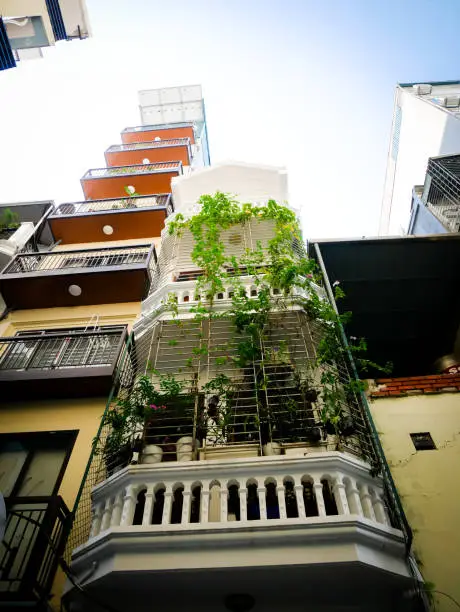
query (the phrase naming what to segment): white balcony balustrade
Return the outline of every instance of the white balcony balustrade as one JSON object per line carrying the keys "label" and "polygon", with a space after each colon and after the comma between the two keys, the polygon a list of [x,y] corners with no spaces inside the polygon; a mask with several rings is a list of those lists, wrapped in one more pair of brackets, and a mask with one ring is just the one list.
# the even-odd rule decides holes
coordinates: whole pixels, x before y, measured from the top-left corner
{"label": "white balcony balustrade", "polygon": [[381,480],[369,476],[368,468],[363,462],[334,452],[309,455],[305,458],[270,457],[239,460],[237,464],[227,461],[208,461],[186,464],[139,465],[126,468],[95,488],[93,492],[93,517],[90,540],[110,529],[136,531],[190,530],[211,529],[216,530],[249,525],[308,525],[315,526],[335,524],[354,518],[393,531],[384,501]]}

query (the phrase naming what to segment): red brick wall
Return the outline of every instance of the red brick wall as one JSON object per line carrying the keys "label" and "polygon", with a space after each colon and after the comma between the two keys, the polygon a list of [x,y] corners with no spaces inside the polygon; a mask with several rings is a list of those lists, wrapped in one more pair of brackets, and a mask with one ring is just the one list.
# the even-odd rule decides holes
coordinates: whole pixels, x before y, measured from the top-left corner
{"label": "red brick wall", "polygon": [[396,396],[402,396],[425,393],[423,394],[430,394],[448,392],[460,392],[460,374],[440,374],[436,375],[431,375],[415,377],[393,378],[388,378],[376,379],[370,390],[370,396],[374,398]]}

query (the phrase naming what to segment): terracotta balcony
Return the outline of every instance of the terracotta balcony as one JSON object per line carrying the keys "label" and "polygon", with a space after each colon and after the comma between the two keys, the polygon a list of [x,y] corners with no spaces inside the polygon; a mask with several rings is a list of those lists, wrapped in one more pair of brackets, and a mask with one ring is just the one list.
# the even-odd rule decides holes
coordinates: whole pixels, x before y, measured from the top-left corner
{"label": "terracotta balcony", "polygon": [[164,226],[166,217],[174,211],[170,194],[157,194],[149,196],[95,200],[60,204],[48,219],[55,240],[65,244],[88,242],[96,242],[142,238],[159,237]]}
{"label": "terracotta balcony", "polygon": [[173,161],[156,163],[95,169],[90,170],[82,177],[81,182],[86,200],[96,200],[110,198],[122,198],[131,193],[138,195],[149,195],[157,193],[169,193],[171,189],[171,179],[183,173],[181,161]]}
{"label": "terracotta balcony", "polygon": [[152,141],[156,141],[168,139],[186,138],[190,139],[191,144],[195,144],[195,139],[194,126],[192,122],[184,122],[182,123],[177,123],[160,126],[145,125],[145,126],[128,127],[123,130],[121,134],[121,139],[124,144],[130,143]]}
{"label": "terracotta balcony", "polygon": [[110,146],[105,153],[106,162],[108,167],[136,165],[147,163],[166,162],[173,160],[181,161],[185,167],[191,164],[192,156],[190,138],[176,138],[163,140],[147,142],[139,142],[128,144],[119,144]]}
{"label": "terracotta balcony", "polygon": [[17,309],[40,308],[140,301],[147,296],[151,279],[152,269],[156,267],[156,255],[153,243],[139,246],[93,249],[56,251],[17,254],[0,275],[0,289],[6,306]]}

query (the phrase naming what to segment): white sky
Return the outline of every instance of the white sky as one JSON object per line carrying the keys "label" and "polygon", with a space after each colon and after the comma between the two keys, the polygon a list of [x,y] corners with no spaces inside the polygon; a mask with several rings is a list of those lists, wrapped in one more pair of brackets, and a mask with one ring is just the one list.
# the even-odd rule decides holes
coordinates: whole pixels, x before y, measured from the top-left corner
{"label": "white sky", "polygon": [[376,62],[385,58],[396,67],[398,59],[386,54],[387,35],[379,30],[380,39],[375,40],[376,18],[361,0],[335,0],[325,3],[302,0],[173,0],[86,0],[94,37],[86,41],[62,42],[45,51],[45,59],[20,63],[17,69],[0,72],[0,202],[54,199],[57,203],[83,199],[79,180],[88,168],[104,166],[104,149],[120,140],[119,132],[126,126],[140,124],[137,102],[137,90],[200,83],[203,88],[207,115],[211,162],[229,159],[288,167],[291,204],[301,209],[305,236],[310,237],[376,235],[390,129],[394,83],[403,79],[396,69]]}

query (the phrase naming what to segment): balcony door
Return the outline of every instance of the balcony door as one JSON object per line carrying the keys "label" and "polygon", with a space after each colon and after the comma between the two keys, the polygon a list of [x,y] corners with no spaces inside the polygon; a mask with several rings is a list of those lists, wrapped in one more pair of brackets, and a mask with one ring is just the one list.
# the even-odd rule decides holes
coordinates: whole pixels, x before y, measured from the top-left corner
{"label": "balcony door", "polygon": [[53,578],[51,569],[55,563],[53,549],[50,545],[50,540],[61,546],[65,543],[63,539],[65,528],[61,502],[57,495],[77,433],[73,430],[63,432],[44,432],[4,435],[0,435],[0,489],[5,497],[7,512],[7,521],[4,539],[0,544],[0,598],[27,598],[42,590],[46,590]]}

